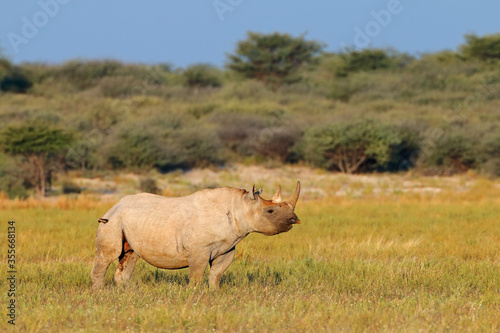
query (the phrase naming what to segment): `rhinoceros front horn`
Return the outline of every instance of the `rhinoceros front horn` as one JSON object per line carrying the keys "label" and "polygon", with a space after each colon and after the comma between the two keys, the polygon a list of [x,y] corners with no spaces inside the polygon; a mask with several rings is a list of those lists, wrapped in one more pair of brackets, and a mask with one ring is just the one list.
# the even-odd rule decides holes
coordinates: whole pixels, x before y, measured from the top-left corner
{"label": "rhinoceros front horn", "polygon": [[297,184],[295,192],[292,197],[290,201],[291,205],[295,208],[297,202],[300,194],[300,181],[298,181]]}

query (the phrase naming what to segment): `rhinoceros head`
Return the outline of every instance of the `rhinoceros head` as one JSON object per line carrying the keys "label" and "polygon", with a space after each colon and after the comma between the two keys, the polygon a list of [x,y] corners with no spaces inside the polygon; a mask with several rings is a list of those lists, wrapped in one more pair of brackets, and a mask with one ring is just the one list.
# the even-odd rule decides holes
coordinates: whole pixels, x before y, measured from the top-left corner
{"label": "rhinoceros head", "polygon": [[289,201],[281,202],[281,187],[279,186],[275,194],[271,200],[266,200],[261,197],[262,189],[256,191],[254,186],[251,193],[246,194],[248,202],[246,214],[250,226],[252,227],[253,231],[267,235],[273,235],[291,230],[294,224],[301,224],[300,220],[294,212],[295,207],[299,197],[300,191],[300,182],[297,182],[296,190],[292,197]]}

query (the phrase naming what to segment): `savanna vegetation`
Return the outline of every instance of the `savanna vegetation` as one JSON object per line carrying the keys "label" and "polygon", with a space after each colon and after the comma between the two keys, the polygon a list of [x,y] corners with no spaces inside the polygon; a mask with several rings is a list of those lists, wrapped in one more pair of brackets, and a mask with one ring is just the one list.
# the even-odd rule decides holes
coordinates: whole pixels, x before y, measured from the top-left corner
{"label": "savanna vegetation", "polygon": [[[164,173],[174,170],[239,163],[278,166],[284,163],[298,163],[346,173],[393,172],[410,170],[427,175],[448,175],[469,171],[494,176],[500,175],[500,58],[498,49],[500,35],[481,36],[469,35],[457,50],[412,56],[390,49],[346,50],[340,53],[326,53],[322,43],[278,33],[267,35],[250,33],[228,57],[225,70],[206,64],[194,64],[183,69],[169,64],[148,65],[123,63],[115,60],[74,60],[56,65],[37,63],[12,64],[6,59],[0,59],[0,125],[2,152],[0,156],[0,189],[12,197],[25,197],[32,193],[52,193],[52,181],[60,183],[68,171],[87,177],[99,174],[128,171],[146,173],[152,169]],[[31,135],[27,140],[40,140],[36,145],[48,148],[36,154],[13,146],[12,133]],[[56,133],[65,138],[56,149],[42,137],[35,138],[32,133]],[[43,164],[43,172],[35,172],[34,161],[34,157]]]}

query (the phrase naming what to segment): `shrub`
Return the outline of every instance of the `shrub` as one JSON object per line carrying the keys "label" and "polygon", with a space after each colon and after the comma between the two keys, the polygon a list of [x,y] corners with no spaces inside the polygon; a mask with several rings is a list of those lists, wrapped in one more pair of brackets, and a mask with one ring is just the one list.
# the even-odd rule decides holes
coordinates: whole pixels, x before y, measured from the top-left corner
{"label": "shrub", "polygon": [[[66,166],[70,168],[77,169],[81,169],[82,172],[84,172],[89,168],[96,167],[104,163],[99,163],[99,159],[96,153],[98,149],[98,147],[102,144],[101,140],[101,136],[97,136],[98,131],[93,131],[95,132],[90,132],[89,136],[80,138],[73,143],[69,148],[65,158]],[[90,136],[94,133],[95,137]]]}
{"label": "shrub", "polygon": [[330,98],[339,100],[346,103],[357,93],[363,90],[366,84],[366,83],[359,80],[356,80],[351,77],[349,77],[341,80],[337,80],[332,83],[328,96]]}
{"label": "shrub", "polygon": [[421,164],[427,173],[450,174],[465,172],[478,166],[482,160],[481,152],[478,148],[478,142],[474,139],[474,135],[457,132],[452,132],[448,128],[443,136],[434,141],[429,141],[430,144],[422,151]]}
{"label": "shrub", "polygon": [[0,192],[6,193],[8,197],[12,199],[17,198],[25,199],[29,196],[27,189],[28,185],[23,180],[22,173],[19,169],[14,160],[1,153],[0,154]]}
{"label": "shrub", "polygon": [[157,182],[155,178],[147,177],[140,179],[140,183],[139,188],[142,192],[157,194],[161,191],[160,190],[157,185]]}
{"label": "shrub", "polygon": [[104,149],[104,156],[106,156],[109,163],[114,169],[128,168],[139,169],[150,169],[161,164],[164,159],[164,153],[156,134],[149,131],[143,128],[137,127],[131,128],[123,128],[117,135],[110,138],[111,144]]}
{"label": "shrub", "polygon": [[392,146],[390,159],[387,164],[387,166],[382,170],[394,171],[392,172],[405,171],[414,168],[416,165],[422,149],[422,136],[417,128],[405,125],[394,129],[398,138],[398,143]]}
{"label": "shrub", "polygon": [[493,129],[485,139],[484,148],[486,154],[490,157],[500,157],[500,128],[495,128],[497,129]]}
{"label": "shrub", "polygon": [[168,171],[177,168],[181,168],[186,169],[196,167],[205,167],[211,165],[215,165],[224,163],[224,159],[221,152],[222,145],[220,140],[214,130],[199,126],[189,126],[170,132],[163,144],[164,159],[159,170]]}
{"label": "shrub", "polygon": [[354,72],[380,70],[378,69],[398,68],[403,67],[414,59],[412,57],[406,54],[401,54],[393,50],[375,49],[365,49],[361,50],[353,50],[340,54],[344,64],[337,69],[336,76],[346,76],[350,73]]}
{"label": "shrub", "polygon": [[21,70],[17,68],[15,68],[6,74],[0,82],[0,90],[5,92],[18,93],[25,93],[31,88],[33,84]]}
{"label": "shrub", "polygon": [[67,80],[67,81],[78,90],[84,90],[96,84],[97,80],[107,76],[111,76],[114,74],[123,66],[121,62],[112,60],[96,61],[84,61],[74,60],[65,63],[54,73],[56,77]]}
{"label": "shrub", "polygon": [[130,103],[119,101],[121,100],[111,100],[113,101],[99,99],[101,100],[89,101],[84,110],[82,119],[80,125],[84,129],[88,131],[95,129],[102,133],[110,133],[111,129],[116,126],[119,122],[124,120],[130,111],[131,107]]}
{"label": "shrub", "polygon": [[249,80],[245,80],[234,82],[230,82],[226,85],[222,91],[222,95],[225,100],[232,100],[237,99],[241,101],[244,100],[249,100],[253,101],[258,100],[263,100],[271,98],[273,95],[271,91],[262,83],[256,80],[247,79]]}
{"label": "shrub", "polygon": [[214,66],[206,64],[198,64],[189,66],[183,73],[184,83],[187,87],[194,88],[219,87],[223,84],[220,79],[220,75],[217,68]]}
{"label": "shrub", "polygon": [[345,76],[348,72],[368,71],[372,70],[388,68],[390,65],[390,58],[385,50],[377,49],[363,49],[365,50],[358,51],[354,50],[347,53],[341,54],[341,58],[344,60],[345,64],[339,71],[337,74],[340,76]]}
{"label": "shrub", "polygon": [[13,66],[11,62],[7,59],[0,56],[0,80],[1,80],[12,70]]}
{"label": "shrub", "polygon": [[297,142],[301,139],[302,135],[301,131],[294,126],[283,126],[279,127],[269,127],[262,130],[258,133],[258,135],[253,142],[253,151],[257,154],[277,160],[281,162],[290,161],[296,161],[293,148]]}
{"label": "shrub", "polygon": [[104,97],[117,98],[121,98],[128,97],[135,94],[140,94],[142,87],[142,82],[136,79],[132,76],[122,76],[120,77],[105,77],[101,79],[99,84],[101,92]]}
{"label": "shrub", "polygon": [[234,113],[220,113],[214,114],[211,118],[211,122],[217,125],[217,132],[219,137],[227,148],[236,153],[245,156],[252,155],[254,142],[259,132],[266,127],[265,120],[262,116],[252,114]]}
{"label": "shrub", "polygon": [[5,192],[10,199],[16,199],[14,198],[24,199],[28,198],[29,194],[27,188],[22,180],[22,179],[8,175],[0,176],[0,192]]}
{"label": "shrub", "polygon": [[213,112],[217,106],[214,104],[209,103],[211,104],[206,104],[194,105],[187,110],[187,112],[197,119],[199,119]]}
{"label": "shrub", "polygon": [[72,181],[70,180],[65,180],[62,185],[62,192],[65,194],[71,194],[75,193],[78,194],[82,192],[82,191],[81,187]]}
{"label": "shrub", "polygon": [[420,59],[410,64],[405,72],[401,74],[401,79],[396,88],[397,92],[405,97],[410,96],[421,98],[422,94],[428,91],[435,94],[445,101],[450,99],[450,95],[442,92],[454,91],[463,92],[476,93],[477,89],[483,87],[485,83],[478,81],[479,77],[474,76],[480,69],[477,63],[460,61],[459,58],[443,52],[438,54],[425,55]]}
{"label": "shrub", "polygon": [[485,161],[482,167],[483,171],[494,176],[500,176],[500,129],[495,127],[484,140],[483,147],[485,157]]}
{"label": "shrub", "polygon": [[110,136],[107,140],[110,143],[99,151],[107,159],[109,164],[115,169],[127,168],[146,170],[157,167],[160,171],[165,172],[181,168],[186,169],[223,163],[224,159],[221,152],[222,144],[216,133],[213,129],[204,127],[196,122],[183,124],[166,124],[160,120],[156,120],[156,124],[129,125],[121,128],[117,133]]}
{"label": "shrub", "polygon": [[304,147],[306,160],[315,165],[330,170],[336,170],[346,173],[355,173],[363,170],[367,170],[377,168],[385,168],[394,154],[395,148],[401,142],[397,135],[393,127],[372,121],[361,121],[352,123],[333,123],[317,128],[312,129],[307,132],[305,138]]}

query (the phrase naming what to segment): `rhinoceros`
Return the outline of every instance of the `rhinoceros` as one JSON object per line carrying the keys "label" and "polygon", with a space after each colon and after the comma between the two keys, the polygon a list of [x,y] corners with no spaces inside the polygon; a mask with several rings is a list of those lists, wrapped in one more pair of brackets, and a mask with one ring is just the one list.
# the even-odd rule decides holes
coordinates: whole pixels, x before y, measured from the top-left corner
{"label": "rhinoceros", "polygon": [[184,197],[168,197],[145,193],[126,196],[117,203],[100,219],[96,237],[95,263],[91,272],[92,288],[96,290],[102,287],[106,271],[111,262],[118,258],[119,260],[114,278],[116,284],[123,285],[127,283],[139,258],[158,268],[169,269],[189,268],[189,276],[190,284],[198,284],[202,279],[206,267],[210,264],[209,279],[209,288],[218,288],[221,277],[234,258],[236,245],[251,232],[259,233],[270,236],[291,230],[294,224],[302,223],[294,211],[300,192],[300,182],[297,182],[295,192],[289,201],[282,202],[280,185],[271,200],[266,200],[261,197],[262,189],[256,191],[254,185],[251,193],[243,189],[227,187],[212,189],[205,189]]}

